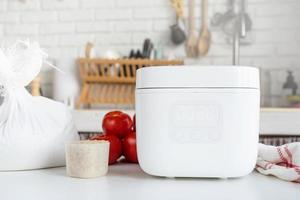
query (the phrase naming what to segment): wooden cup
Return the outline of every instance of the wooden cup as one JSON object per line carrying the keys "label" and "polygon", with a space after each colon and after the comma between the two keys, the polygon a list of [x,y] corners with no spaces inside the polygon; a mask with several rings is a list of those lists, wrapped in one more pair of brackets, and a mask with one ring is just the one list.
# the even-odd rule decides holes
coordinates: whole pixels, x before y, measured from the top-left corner
{"label": "wooden cup", "polygon": [[65,145],[66,159],[66,167],[67,175],[71,177],[84,178],[91,178],[103,176],[107,173],[108,169],[109,147],[109,141],[93,141],[85,140],[83,141],[78,141],[70,143]]}

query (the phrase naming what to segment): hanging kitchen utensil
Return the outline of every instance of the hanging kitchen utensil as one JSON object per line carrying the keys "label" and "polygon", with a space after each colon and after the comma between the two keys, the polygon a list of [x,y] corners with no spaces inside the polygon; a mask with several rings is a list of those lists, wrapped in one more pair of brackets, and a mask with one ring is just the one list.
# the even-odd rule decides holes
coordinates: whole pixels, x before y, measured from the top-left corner
{"label": "hanging kitchen utensil", "polygon": [[228,22],[226,26],[225,23],[223,29],[225,33],[226,31],[229,38],[227,38],[227,43],[235,43],[236,40],[233,38],[238,37],[239,41],[239,45],[248,45],[252,43],[251,34],[250,32],[252,28],[252,22],[249,15],[246,11],[246,2],[245,0],[241,0],[240,2],[239,0],[238,8],[239,8],[235,18],[230,25]]}
{"label": "hanging kitchen utensil", "polygon": [[208,22],[207,24],[208,18],[208,0],[202,0],[201,11],[202,9],[201,15],[201,19],[202,23],[201,26],[200,33],[197,46],[198,56],[205,56],[208,52],[210,47],[211,39],[211,34],[208,28]]}
{"label": "hanging kitchen utensil", "polygon": [[171,0],[171,3],[174,8],[176,12],[176,24],[175,24],[170,27],[171,31],[171,41],[175,44],[177,45],[181,44],[185,41],[186,37],[184,23],[183,6],[183,0]]}
{"label": "hanging kitchen utensil", "polygon": [[171,40],[174,44],[178,45],[183,43],[185,41],[186,37],[185,33],[184,32],[180,27],[177,22],[176,24],[175,24],[171,26],[170,25],[171,33]]}
{"label": "hanging kitchen utensil", "polygon": [[242,0],[238,1],[234,0],[228,0],[228,10],[224,13],[215,13],[211,21],[211,25],[215,27],[219,26],[226,36],[225,39],[229,45],[235,43],[234,37],[239,37],[239,43],[242,45],[248,45],[252,43],[251,35],[250,33],[248,37],[249,30],[250,32],[252,28],[252,21],[249,15],[246,11],[246,7],[247,3],[246,0]]}
{"label": "hanging kitchen utensil", "polygon": [[219,26],[225,23],[226,22],[231,20],[235,18],[236,16],[234,9],[235,0],[228,0],[227,4],[228,10],[224,13],[219,13],[219,12],[214,14],[214,16],[212,18],[211,22],[212,26]]}
{"label": "hanging kitchen utensil", "polygon": [[241,29],[240,36],[243,38],[245,38],[248,31],[250,31],[252,28],[252,21],[249,15],[246,11],[246,0],[241,0],[241,5],[240,18],[241,22],[240,25],[241,23],[240,31]]}
{"label": "hanging kitchen utensil", "polygon": [[[222,19],[219,23],[217,19],[217,13],[213,18],[214,23],[212,24],[221,24],[222,29],[225,34],[229,36],[230,36],[234,35],[237,30],[238,29],[242,30],[249,31],[252,29],[252,22],[249,15],[246,11],[246,4],[245,0],[241,0],[240,3],[240,10],[238,14],[236,13],[237,8],[235,9],[236,4],[235,6],[236,1],[234,0],[229,0],[228,4],[229,8],[227,12],[223,15]],[[241,30],[240,35],[244,35],[245,33],[246,32],[242,31]],[[243,24],[244,27],[240,27],[236,25],[239,24]],[[244,21],[243,22],[243,23],[240,22]]]}
{"label": "hanging kitchen utensil", "polygon": [[189,0],[189,10],[188,8],[189,15],[188,20],[189,26],[188,37],[186,43],[186,53],[188,57],[196,57],[197,55],[197,51],[196,47],[197,43],[197,39],[195,31],[195,15],[194,11],[195,5],[195,1],[193,0]]}

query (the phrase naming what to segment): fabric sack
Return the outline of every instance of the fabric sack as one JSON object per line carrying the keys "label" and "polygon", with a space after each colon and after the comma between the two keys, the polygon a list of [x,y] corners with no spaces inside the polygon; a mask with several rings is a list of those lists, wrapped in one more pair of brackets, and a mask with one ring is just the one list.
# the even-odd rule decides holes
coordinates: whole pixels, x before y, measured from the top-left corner
{"label": "fabric sack", "polygon": [[19,41],[10,48],[0,48],[0,144],[0,171],[17,170],[23,170],[45,168],[49,167],[64,166],[65,164],[64,146],[66,142],[79,139],[75,126],[72,119],[71,111],[64,104],[42,97],[33,97],[25,88],[39,73],[43,63],[46,58],[46,54],[40,49],[38,43],[33,43]]}

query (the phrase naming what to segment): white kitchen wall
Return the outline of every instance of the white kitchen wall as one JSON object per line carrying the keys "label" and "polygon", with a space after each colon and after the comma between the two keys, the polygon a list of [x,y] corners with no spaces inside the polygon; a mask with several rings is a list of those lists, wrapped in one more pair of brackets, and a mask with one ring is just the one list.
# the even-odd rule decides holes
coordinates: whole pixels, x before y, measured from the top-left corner
{"label": "white kitchen wall", "polygon": [[[184,58],[184,47],[171,45],[169,37],[169,26],[174,24],[175,14],[171,7],[169,0],[0,0],[0,36],[2,41],[9,43],[19,38],[29,38],[33,40],[38,40],[60,67],[71,72],[76,70],[75,58],[81,55],[86,42],[90,41],[96,44],[98,55],[111,48],[127,56],[131,48],[140,48],[145,38],[151,38],[156,44],[160,43],[165,45],[165,55]],[[269,70],[285,68],[300,69],[300,12],[300,0],[248,0],[248,10],[253,22],[253,30],[247,39],[252,44],[241,47],[241,65],[254,65]],[[231,45],[226,42],[225,35],[219,28],[211,27],[212,35],[212,44],[211,49],[207,57],[199,59],[186,61],[191,63],[208,64],[231,64]],[[227,0],[209,0],[209,15],[213,16],[215,12],[225,12],[227,7]],[[284,69],[280,73],[272,78],[272,83],[279,86],[272,89],[271,94],[280,95],[282,85],[285,80],[285,73]],[[197,24],[198,30],[200,23],[200,0],[196,0]],[[296,79],[300,81],[300,72]],[[266,84],[271,80],[265,80]]]}

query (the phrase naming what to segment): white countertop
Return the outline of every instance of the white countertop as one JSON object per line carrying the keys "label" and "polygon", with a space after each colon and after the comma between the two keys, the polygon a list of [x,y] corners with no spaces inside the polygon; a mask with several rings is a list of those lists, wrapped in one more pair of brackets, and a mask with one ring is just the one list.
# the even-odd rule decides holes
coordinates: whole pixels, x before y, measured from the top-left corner
{"label": "white countertop", "polygon": [[[265,135],[300,135],[300,126],[298,125],[300,120],[300,109],[284,108],[262,108],[260,118],[260,134]],[[77,128],[80,132],[98,132],[102,131],[101,122],[103,118],[106,113],[113,109],[101,109],[99,110],[74,110],[73,115],[74,121]],[[134,115],[134,110],[123,110],[130,115]]]}
{"label": "white countertop", "polygon": [[56,168],[30,171],[8,172],[0,172],[0,200],[18,200],[22,199],[27,200],[39,199],[48,200],[77,200],[81,199],[88,200],[130,200],[154,200],[183,199],[224,200],[228,199],[259,200],[281,200],[285,199],[289,200],[300,199],[300,184],[282,181],[273,177],[264,176],[255,172],[243,178],[233,179],[198,179],[178,178],[174,179],[153,177],[146,174],[135,164],[119,164],[111,166],[107,176],[93,179],[78,179],[65,176],[65,168]]}

